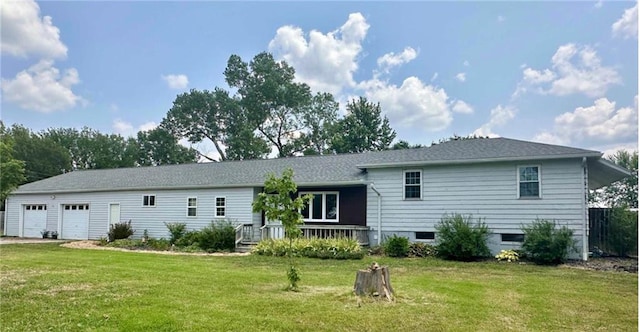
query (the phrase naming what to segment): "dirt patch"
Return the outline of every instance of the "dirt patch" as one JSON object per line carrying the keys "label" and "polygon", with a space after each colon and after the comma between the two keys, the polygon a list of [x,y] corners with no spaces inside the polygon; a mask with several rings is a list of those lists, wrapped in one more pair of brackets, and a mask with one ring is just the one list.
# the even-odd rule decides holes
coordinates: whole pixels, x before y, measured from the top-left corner
{"label": "dirt patch", "polygon": [[587,262],[579,260],[570,261],[565,264],[561,265],[561,267],[574,268],[599,271],[614,271],[621,272],[638,273],[638,258],[603,257],[598,258],[590,258]]}
{"label": "dirt patch", "polygon": [[75,241],[62,244],[62,247],[78,249],[106,250],[128,252],[145,253],[152,254],[175,255],[181,255],[204,256],[246,256],[251,253],[191,253],[172,251],[164,251],[142,250],[133,250],[122,248],[118,248],[102,246],[98,245],[98,241]]}

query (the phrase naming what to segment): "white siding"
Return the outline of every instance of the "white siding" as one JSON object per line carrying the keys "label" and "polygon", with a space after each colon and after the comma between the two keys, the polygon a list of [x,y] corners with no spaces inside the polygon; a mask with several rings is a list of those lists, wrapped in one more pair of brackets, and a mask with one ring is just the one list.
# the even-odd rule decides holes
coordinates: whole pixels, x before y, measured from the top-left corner
{"label": "white siding", "polygon": [[[254,217],[250,207],[254,195],[253,188],[228,188],[224,189],[172,190],[111,192],[72,194],[56,194],[54,199],[52,195],[11,195],[8,200],[7,207],[7,227],[6,234],[10,236],[20,236],[20,210],[23,204],[47,204],[47,229],[59,231],[60,209],[63,204],[77,204],[82,203],[90,205],[89,234],[89,239],[97,239],[107,234],[109,222],[109,203],[120,203],[121,213],[121,221],[131,220],[135,232],[134,237],[140,237],[146,228],[152,237],[168,237],[168,232],[164,222],[182,222],[187,224],[188,229],[198,229],[207,225],[213,220],[220,219],[215,217],[215,196],[226,196],[226,219],[241,223],[252,223]],[[187,217],[187,197],[197,197],[197,217]],[[142,197],[146,194],[156,194],[156,207],[142,207]]]}
{"label": "white siding", "polygon": [[[538,218],[554,220],[571,228],[578,239],[582,233],[583,217],[583,174],[580,160],[566,160],[529,163],[492,163],[472,165],[436,166],[419,168],[422,172],[422,200],[403,200],[403,169],[368,169],[369,180],[373,182],[382,195],[382,232],[388,234],[395,233],[414,239],[413,231],[435,231],[435,226],[444,214],[458,213],[484,219],[494,233],[522,233],[521,226]],[[517,190],[517,165],[539,165],[541,174],[541,199],[518,199]],[[377,221],[377,198],[375,193],[369,189],[367,200],[367,225],[375,229]],[[501,246],[499,235],[492,238],[494,250]]]}

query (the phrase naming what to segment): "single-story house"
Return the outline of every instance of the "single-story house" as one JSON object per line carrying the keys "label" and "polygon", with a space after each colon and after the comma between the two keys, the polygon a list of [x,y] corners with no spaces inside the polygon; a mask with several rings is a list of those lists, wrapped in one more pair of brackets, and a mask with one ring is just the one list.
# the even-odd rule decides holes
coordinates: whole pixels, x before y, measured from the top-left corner
{"label": "single-story house", "polygon": [[449,141],[425,148],[331,155],[129,168],[75,171],[20,186],[7,198],[4,229],[8,236],[38,237],[43,229],[57,231],[61,239],[97,239],[107,234],[110,224],[130,220],[139,237],[145,229],[151,237],[169,237],[165,222],[184,222],[190,230],[200,228],[217,219],[230,219],[237,223],[240,238],[254,240],[267,236],[281,236],[277,223],[265,222],[263,214],[252,212],[252,202],[261,191],[268,173],[279,175],[287,168],[292,167],[299,194],[311,193],[315,197],[303,211],[305,235],[351,234],[365,244],[376,244],[392,234],[408,237],[412,241],[432,242],[436,239],[435,226],[445,214],[458,213],[483,219],[492,231],[489,244],[493,252],[518,247],[523,239],[521,226],[538,219],[549,219],[571,228],[579,244],[579,257],[586,259],[588,252],[588,190],[602,187],[629,175],[628,171],[602,158],[602,152],[502,138]]}

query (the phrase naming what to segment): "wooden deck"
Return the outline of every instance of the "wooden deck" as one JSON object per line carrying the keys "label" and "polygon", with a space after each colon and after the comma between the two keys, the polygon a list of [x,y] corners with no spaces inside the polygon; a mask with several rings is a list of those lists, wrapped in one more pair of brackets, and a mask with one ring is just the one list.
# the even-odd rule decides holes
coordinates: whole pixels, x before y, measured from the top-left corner
{"label": "wooden deck", "polygon": [[[361,246],[369,246],[369,227],[365,226],[349,225],[305,225],[299,226],[302,232],[302,236],[306,238],[351,238],[356,239]],[[284,238],[284,226],[276,224],[268,224],[263,226],[259,229],[255,229],[252,224],[241,224],[236,227],[236,247],[250,245],[256,243],[256,239],[262,240],[272,238]]]}

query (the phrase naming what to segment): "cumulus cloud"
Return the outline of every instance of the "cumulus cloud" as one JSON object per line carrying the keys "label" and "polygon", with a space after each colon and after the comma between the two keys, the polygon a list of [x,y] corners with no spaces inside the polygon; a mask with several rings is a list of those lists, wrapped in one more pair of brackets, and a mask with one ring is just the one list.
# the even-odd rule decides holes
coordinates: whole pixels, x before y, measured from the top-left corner
{"label": "cumulus cloud", "polygon": [[493,130],[497,127],[503,126],[509,121],[515,117],[517,110],[511,106],[505,106],[499,105],[490,111],[490,117],[489,121],[478,128],[472,133],[473,135],[495,137],[500,137]]}
{"label": "cumulus cloud", "polygon": [[585,107],[578,107],[572,112],[567,112],[557,116],[554,120],[554,128],[550,131],[543,131],[535,136],[534,140],[547,143],[558,144],[567,144],[586,143],[590,144],[599,143],[609,143],[613,142],[618,143],[629,142],[630,140],[637,141],[638,129],[638,117],[637,96],[636,96],[635,107],[625,107],[616,109],[616,103],[605,98],[601,98],[596,100],[593,105]]}
{"label": "cumulus cloud", "polygon": [[[358,68],[359,56],[363,49],[362,44],[370,27],[361,13],[349,14],[348,20],[338,29],[327,33],[312,30],[307,36],[301,28],[290,26],[284,26],[278,29],[276,35],[269,44],[269,50],[295,68],[297,80],[309,84],[314,91],[324,91],[332,93],[341,104],[355,96],[366,96],[371,102],[379,102],[393,126],[415,127],[425,131],[436,131],[444,129],[451,124],[454,103],[450,101],[444,89],[427,84],[417,77],[406,77],[400,85],[390,83],[387,77],[391,69],[404,65],[417,57],[419,52],[411,47],[405,47],[401,53],[387,53],[377,58],[377,68],[371,72],[371,78],[358,81],[353,76]],[[457,111],[468,111],[462,104],[458,104]],[[438,74],[434,73],[431,81],[437,80]]]}
{"label": "cumulus cloud", "polygon": [[392,123],[396,123],[405,127],[417,127],[432,131],[436,131],[444,129],[449,126],[452,120],[451,112],[448,101],[448,97],[445,91],[430,85],[425,85],[421,80],[416,77],[409,77],[404,80],[401,86],[397,86],[375,78],[361,83],[358,87],[363,90],[367,98],[375,102],[379,102]]}
{"label": "cumulus cloud", "polygon": [[136,127],[131,123],[118,118],[113,121],[112,127],[115,132],[125,137],[135,136],[139,131],[148,131],[157,128],[159,124],[152,121],[144,123]]}
{"label": "cumulus cloud", "polygon": [[79,76],[77,70],[73,68],[67,69],[61,74],[59,69],[55,68],[52,60],[43,60],[27,69],[20,72],[12,79],[1,79],[1,87],[4,98],[8,101],[17,104],[20,108],[46,113],[70,108],[84,102],[84,99],[73,92],[71,88],[80,82]]}
{"label": "cumulus cloud", "polygon": [[567,44],[559,47],[551,59],[552,67],[541,70],[536,70],[528,67],[523,70],[523,79],[518,85],[512,97],[515,98],[530,90],[539,93],[561,96],[579,93],[593,98],[603,96],[611,85],[621,83],[621,78],[613,68],[600,65],[601,61],[595,50],[588,46],[580,47],[574,44]]}
{"label": "cumulus cloud", "polygon": [[633,7],[625,10],[621,18],[616,21],[612,26],[612,31],[613,35],[617,37],[621,37],[625,39],[632,38],[637,38],[638,34],[638,4],[636,1],[636,5]]}
{"label": "cumulus cloud", "polygon": [[183,74],[173,75],[175,74],[171,74],[169,75],[162,75],[162,79],[168,84],[169,88],[174,89],[185,89],[188,85],[189,81],[187,76]]}
{"label": "cumulus cloud", "polygon": [[397,54],[393,52],[388,53],[377,59],[377,63],[379,68],[383,71],[388,73],[392,68],[405,64],[416,58],[418,54],[417,51],[410,47],[406,47],[401,53]]}
{"label": "cumulus cloud", "polygon": [[470,114],[474,111],[472,107],[468,104],[463,101],[459,100],[456,100],[453,104],[452,108],[453,112],[465,114]]}
{"label": "cumulus cloud", "polygon": [[292,26],[283,26],[278,29],[275,37],[269,42],[269,49],[275,56],[283,58],[287,63],[295,68],[297,79],[308,84],[315,91],[329,92],[333,94],[339,94],[345,86],[352,87],[356,85],[352,75],[358,68],[358,56],[362,49],[362,43],[370,26],[361,13],[352,13],[341,27],[325,34],[313,29],[308,35],[308,40],[301,28]]}
{"label": "cumulus cloud", "polygon": [[34,0],[25,0],[23,1],[4,1],[0,11],[1,33],[1,47],[2,53],[20,57],[36,56],[48,59],[58,59],[65,58],[67,54],[67,48],[60,39],[60,31],[52,22],[52,18],[48,16],[41,17],[39,5]]}
{"label": "cumulus cloud", "polygon": [[461,72],[461,73],[456,74],[455,78],[459,81],[461,82],[465,82],[466,80],[466,73]]}

